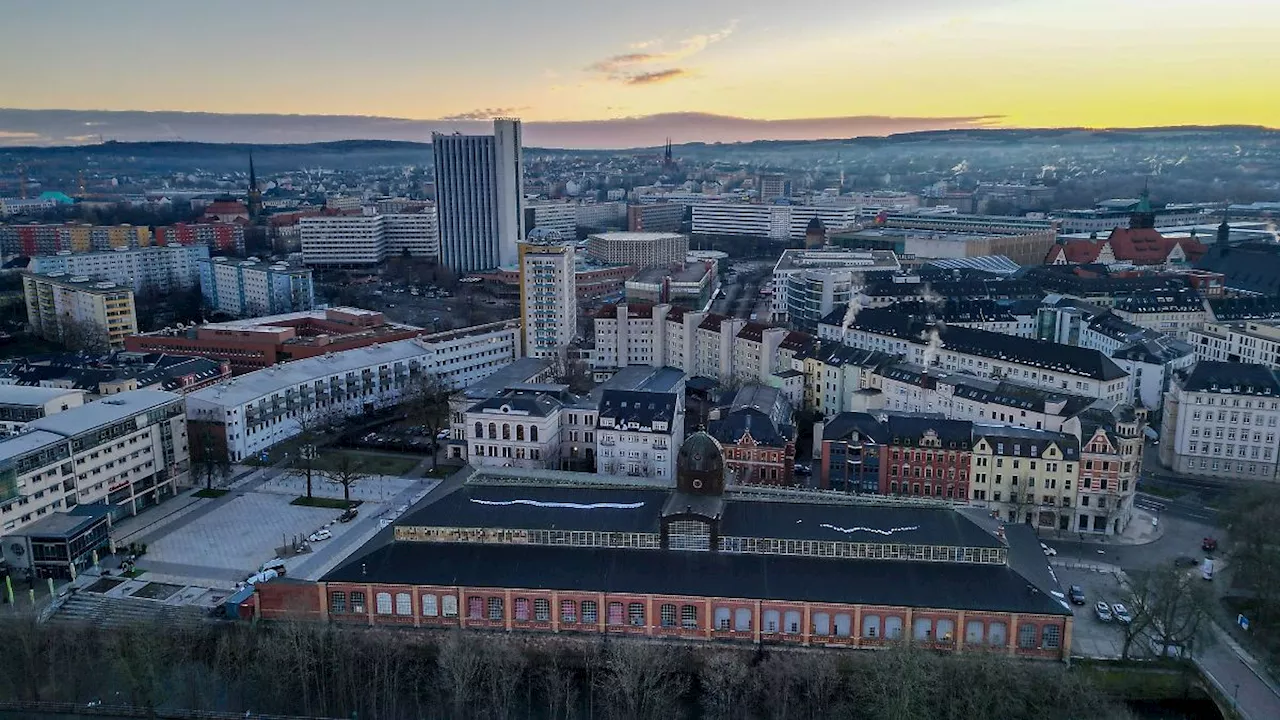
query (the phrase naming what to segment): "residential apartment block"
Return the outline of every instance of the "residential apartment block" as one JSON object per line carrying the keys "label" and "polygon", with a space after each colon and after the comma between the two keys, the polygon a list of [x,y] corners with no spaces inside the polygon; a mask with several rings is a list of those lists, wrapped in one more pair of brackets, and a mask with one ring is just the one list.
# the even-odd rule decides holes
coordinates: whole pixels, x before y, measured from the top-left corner
{"label": "residential apartment block", "polygon": [[573,244],[523,242],[519,245],[520,303],[524,337],[524,354],[533,357],[555,357],[564,353],[577,335],[577,292],[575,270],[575,248]]}
{"label": "residential apartment block", "polygon": [[159,391],[141,390],[122,393],[29,422],[20,434],[0,440],[0,522],[5,533],[14,532],[48,514],[66,510],[78,505],[105,504],[116,519],[133,515],[174,495],[177,483],[188,470],[187,430],[182,395]]}
{"label": "residential apartment block", "polygon": [[303,216],[298,221],[303,261],[306,265],[334,267],[355,267],[376,265],[384,260],[388,251],[385,230],[386,221],[383,215],[352,213]]}
{"label": "residential apartment block", "polygon": [[128,225],[98,226],[80,223],[12,224],[0,225],[0,257],[19,255],[30,257],[53,255],[66,251],[77,253],[174,245],[204,245],[215,251],[244,252],[244,227],[238,223],[211,222],[207,223],[184,223],[156,227],[154,233],[150,227]]}
{"label": "residential apartment block", "polygon": [[82,347],[123,349],[125,337],[138,332],[133,290],[107,281],[95,281],[85,276],[74,276],[56,272],[49,274],[23,274],[23,283],[29,323],[37,336],[78,349]]}
{"label": "residential apartment block", "polygon": [[311,310],[316,305],[312,271],[309,267],[283,262],[267,262],[252,258],[245,260],[217,257],[199,263],[201,292],[207,309],[238,317],[249,317]]}
{"label": "residential apartment block", "polygon": [[136,293],[161,294],[196,289],[200,283],[199,262],[209,260],[209,248],[204,245],[168,245],[137,248],[121,248],[116,250],[80,253],[62,251],[56,255],[33,257],[28,267],[29,272],[45,274],[59,272],[74,276],[87,276],[93,279],[108,281],[131,288]]}
{"label": "residential apartment block", "polygon": [[1280,369],[1280,320],[1240,320],[1227,322],[1206,322],[1203,327],[1188,331],[1188,342],[1199,359],[1223,362],[1262,365]]}
{"label": "residential apartment block", "polygon": [[802,240],[810,223],[815,218],[821,221],[827,232],[836,232],[856,226],[859,216],[858,208],[821,205],[800,206],[795,205],[755,204],[724,202],[705,202],[692,205],[692,233],[698,235],[762,237],[777,241]]}

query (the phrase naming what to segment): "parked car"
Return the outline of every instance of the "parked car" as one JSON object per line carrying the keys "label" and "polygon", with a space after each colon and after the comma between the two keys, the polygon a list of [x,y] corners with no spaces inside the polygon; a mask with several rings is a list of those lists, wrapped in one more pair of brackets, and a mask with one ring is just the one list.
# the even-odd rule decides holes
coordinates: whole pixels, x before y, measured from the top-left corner
{"label": "parked car", "polygon": [[437,434],[437,439],[441,440],[449,438],[450,433],[450,429],[441,429]]}
{"label": "parked car", "polygon": [[1040,543],[1041,548],[1046,556],[1052,557],[1056,556],[1057,552],[1054,548],[1050,547],[1043,543]]}
{"label": "parked car", "polygon": [[326,540],[331,539],[332,535],[329,529],[321,529],[309,535],[308,540],[311,542],[320,542]]}
{"label": "parked car", "polygon": [[355,508],[349,508],[340,515],[338,519],[339,522],[346,523],[355,519],[358,515],[358,510]]}
{"label": "parked car", "polygon": [[1104,601],[1098,601],[1095,606],[1095,612],[1099,620],[1103,622],[1112,622],[1114,617],[1110,606]]}
{"label": "parked car", "polygon": [[1132,622],[1132,617],[1127,608],[1122,604],[1116,603],[1111,606],[1112,613],[1116,620],[1123,624],[1128,624]]}
{"label": "parked car", "polygon": [[1081,586],[1077,585],[1071,585],[1068,592],[1068,597],[1073,604],[1082,606],[1086,604],[1086,596]]}
{"label": "parked car", "polygon": [[1201,565],[1201,572],[1203,579],[1211,581],[1213,579],[1214,571],[1214,562],[1212,558],[1205,558]]}
{"label": "parked car", "polygon": [[1218,542],[1216,538],[1212,537],[1205,537],[1202,541],[1202,551],[1211,552],[1216,550]]}

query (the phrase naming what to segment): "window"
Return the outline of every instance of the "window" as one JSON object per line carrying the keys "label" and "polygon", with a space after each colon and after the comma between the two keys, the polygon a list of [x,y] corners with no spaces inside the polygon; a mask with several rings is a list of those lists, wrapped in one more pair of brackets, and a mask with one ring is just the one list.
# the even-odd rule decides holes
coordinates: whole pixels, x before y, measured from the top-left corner
{"label": "window", "polygon": [[424,594],[421,599],[422,605],[422,615],[428,617],[435,617],[439,615],[438,599],[436,595],[432,594]]}
{"label": "window", "polygon": [[598,607],[596,601],[588,600],[584,600],[581,604],[582,623],[594,624],[598,622]]}
{"label": "window", "polygon": [[550,601],[545,599],[535,599],[534,604],[534,619],[539,622],[549,622],[551,618]]}
{"label": "window", "polygon": [[884,628],[884,637],[891,639],[901,639],[903,631],[903,622],[902,618],[895,616],[890,616],[885,619]]}
{"label": "window", "polygon": [[684,629],[697,629],[698,625],[697,614],[697,609],[695,605],[688,604],[681,606],[681,624]]}
{"label": "window", "polygon": [[918,618],[913,621],[913,639],[919,641],[925,641],[932,639],[932,621],[927,618]]}
{"label": "window", "polygon": [[488,429],[489,431],[488,439],[497,439],[497,432],[495,423],[489,423]]}
{"label": "window", "polygon": [[392,614],[392,597],[390,593],[381,592],[376,594],[376,613],[382,615]]}
{"label": "window", "polygon": [[477,421],[475,424],[475,438],[482,439],[484,436],[482,423]]}
{"label": "window", "polygon": [[676,623],[676,606],[673,604],[663,604],[660,608],[660,622],[663,627],[674,627]]}
{"label": "window", "polygon": [[560,622],[564,624],[572,624],[576,623],[577,609],[575,600],[561,600],[561,606],[560,610],[561,616]]}
{"label": "window", "polygon": [[468,611],[467,615],[468,619],[481,620],[484,616],[484,603],[483,598],[474,596],[467,599]]}
{"label": "window", "polygon": [[445,617],[456,617],[458,614],[458,603],[457,598],[453,595],[444,595],[442,598],[442,615]]}
{"label": "window", "polygon": [[500,621],[504,619],[503,610],[503,598],[495,596],[490,596],[487,600],[487,611],[488,619],[492,621]]}
{"label": "window", "polygon": [[645,608],[643,603],[637,603],[628,604],[628,621],[631,626],[645,626]]}
{"label": "window", "polygon": [[624,607],[622,603],[618,602],[611,602],[608,604],[607,619],[607,625],[622,625],[624,621]]}
{"label": "window", "polygon": [[862,637],[867,638],[876,638],[881,636],[880,617],[877,615],[864,615],[862,619]]}
{"label": "window", "polygon": [[835,635],[838,637],[850,637],[852,628],[852,616],[845,613],[839,613],[834,616]]}
{"label": "window", "polygon": [[783,629],[785,633],[792,634],[796,634],[800,633],[801,617],[801,613],[797,611],[787,611],[784,615]]}
{"label": "window", "polygon": [[819,612],[812,615],[812,633],[815,635],[826,636],[831,634],[831,619],[829,614],[824,612]]}
{"label": "window", "polygon": [[366,612],[366,597],[364,592],[360,591],[353,591],[350,596],[351,600],[351,609],[353,613],[362,613]]}
{"label": "window", "polygon": [[511,440],[511,427],[509,423],[504,423],[502,427],[502,440]]}
{"label": "window", "polygon": [[1059,647],[1060,643],[1060,628],[1055,625],[1048,625],[1043,627],[1042,632],[1042,640],[1041,644],[1043,648],[1051,648],[1055,649]]}
{"label": "window", "polygon": [[1018,647],[1024,649],[1031,649],[1036,647],[1036,641],[1037,637],[1036,626],[1028,623],[1024,623],[1019,626],[1018,635]]}
{"label": "window", "polygon": [[768,633],[778,633],[781,620],[779,611],[775,610],[768,610],[763,613],[763,621],[762,631]]}
{"label": "window", "polygon": [[947,619],[939,619],[936,625],[935,634],[935,640],[942,642],[951,642],[954,640],[955,628],[954,621]]}
{"label": "window", "polygon": [[516,621],[525,622],[530,619],[530,604],[528,598],[516,598],[514,605],[514,618]]}
{"label": "window", "polygon": [[516,425],[516,441],[524,441],[525,437],[524,426],[522,425]]}
{"label": "window", "polygon": [[984,625],[982,621],[976,620],[971,620],[966,623],[965,640],[965,644],[982,644],[984,636]]}
{"label": "window", "polygon": [[734,630],[739,632],[752,630],[752,613],[750,609],[744,608],[739,608],[734,611]]}
{"label": "window", "polygon": [[538,442],[538,430],[536,426],[531,426],[529,430],[530,436],[530,441],[534,442]]}
{"label": "window", "polygon": [[412,601],[410,593],[397,593],[395,599],[395,611],[397,615],[404,616],[412,616]]}
{"label": "window", "polygon": [[344,614],[347,612],[346,605],[346,596],[345,592],[338,591],[330,592],[330,612],[333,614]]}
{"label": "window", "polygon": [[1005,623],[1001,622],[993,622],[988,625],[988,644],[994,646],[1002,646],[1007,644],[1007,631]]}
{"label": "window", "polygon": [[727,631],[731,629],[731,617],[732,613],[730,609],[725,607],[716,607],[713,616],[714,629],[722,631]]}

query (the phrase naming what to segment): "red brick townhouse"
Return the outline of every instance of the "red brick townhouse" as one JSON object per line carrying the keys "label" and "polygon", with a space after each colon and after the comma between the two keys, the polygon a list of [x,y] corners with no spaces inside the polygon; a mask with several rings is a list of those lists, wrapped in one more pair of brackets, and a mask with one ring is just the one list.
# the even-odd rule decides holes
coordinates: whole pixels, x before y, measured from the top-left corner
{"label": "red brick townhouse", "polygon": [[681,445],[676,488],[619,484],[593,475],[543,471],[526,480],[513,468],[480,468],[464,482],[445,482],[395,524],[393,536],[372,541],[318,582],[275,581],[261,584],[243,609],[265,619],[302,618],[345,624],[678,638],[865,649],[906,641],[942,650],[996,652],[1035,658],[1064,659],[1070,646],[1072,615],[1030,528],[1013,525],[1001,540],[948,508],[918,501],[912,506],[864,505],[850,498],[798,500],[795,492],[768,488],[725,489],[722,448],[710,435],[695,432]]}

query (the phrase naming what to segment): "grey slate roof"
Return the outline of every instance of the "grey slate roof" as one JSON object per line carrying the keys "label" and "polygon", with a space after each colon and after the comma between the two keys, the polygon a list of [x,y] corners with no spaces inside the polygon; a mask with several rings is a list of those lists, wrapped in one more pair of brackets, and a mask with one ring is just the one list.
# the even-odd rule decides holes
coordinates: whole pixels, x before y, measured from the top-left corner
{"label": "grey slate roof", "polygon": [[601,397],[598,416],[601,420],[613,418],[616,428],[634,423],[642,428],[652,428],[656,422],[666,422],[670,428],[676,414],[677,394],[668,392],[661,393],[640,391],[606,390]]}
{"label": "grey slate roof", "polygon": [[1263,365],[1207,361],[1200,361],[1190,372],[1182,385],[1185,390],[1195,392],[1218,392],[1248,395],[1280,396],[1280,381],[1275,370]]}

